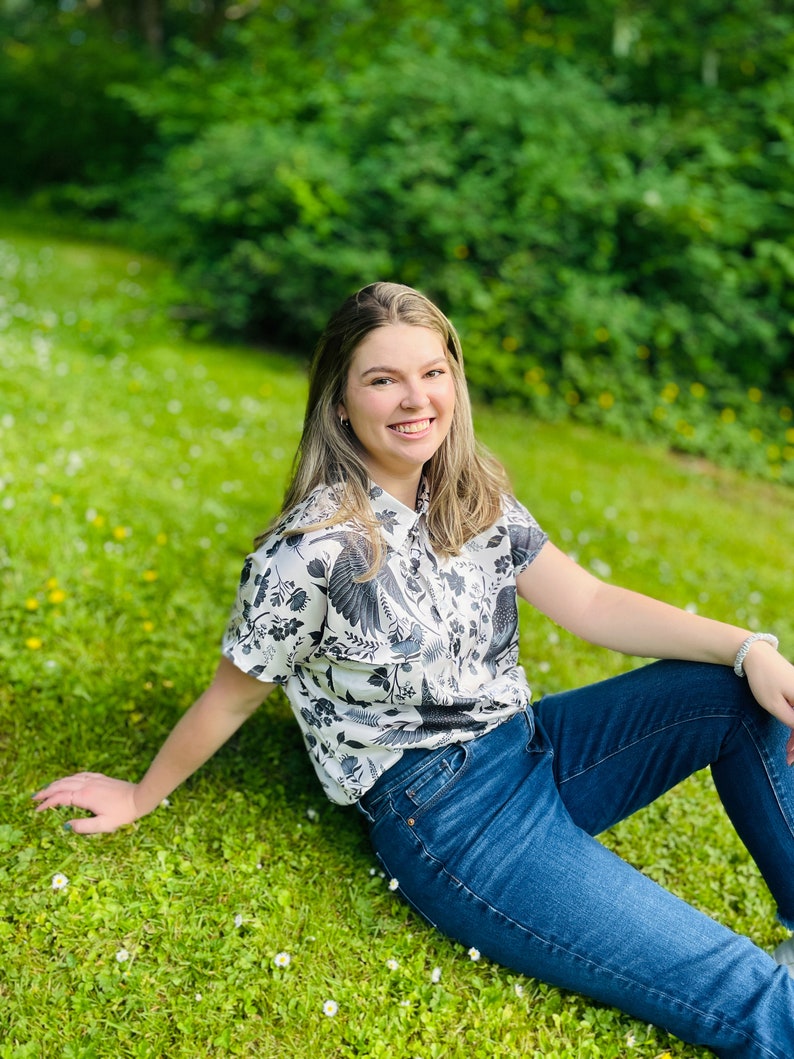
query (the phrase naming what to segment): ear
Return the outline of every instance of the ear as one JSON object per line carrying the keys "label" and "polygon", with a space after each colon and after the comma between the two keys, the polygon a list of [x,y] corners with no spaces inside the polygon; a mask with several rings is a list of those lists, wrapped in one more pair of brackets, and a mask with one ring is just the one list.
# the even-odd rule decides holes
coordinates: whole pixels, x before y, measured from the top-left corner
{"label": "ear", "polygon": [[337,406],[336,409],[337,416],[343,419],[349,419],[349,415],[348,417],[344,403],[344,402],[340,401]]}

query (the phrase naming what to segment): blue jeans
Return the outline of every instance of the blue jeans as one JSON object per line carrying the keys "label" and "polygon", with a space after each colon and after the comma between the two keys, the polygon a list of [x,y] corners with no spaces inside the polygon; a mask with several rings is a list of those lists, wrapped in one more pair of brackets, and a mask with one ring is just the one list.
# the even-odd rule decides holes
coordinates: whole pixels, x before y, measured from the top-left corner
{"label": "blue jeans", "polygon": [[509,968],[600,1000],[730,1059],[790,1059],[794,1054],[794,980],[760,948],[680,900],[617,857],[592,837],[648,803],[696,770],[710,764],[717,789],[736,830],[760,867],[785,925],[794,926],[794,772],[785,765],[786,728],[759,707],[744,682],[727,667],[665,660],[586,688],[545,697],[534,707],[473,741],[436,750],[408,750],[361,801],[377,856],[410,904],[442,932]]}

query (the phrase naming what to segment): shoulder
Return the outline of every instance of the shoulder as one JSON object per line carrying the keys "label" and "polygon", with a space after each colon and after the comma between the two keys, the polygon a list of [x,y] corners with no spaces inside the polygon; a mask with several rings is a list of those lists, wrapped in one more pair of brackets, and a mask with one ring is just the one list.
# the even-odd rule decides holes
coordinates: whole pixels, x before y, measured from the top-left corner
{"label": "shoulder", "polygon": [[315,571],[319,571],[318,562],[325,568],[332,564],[335,556],[346,543],[353,539],[360,540],[363,534],[362,527],[353,519],[339,518],[342,487],[322,485],[313,490],[306,499],[284,514],[271,531],[247,559],[252,565],[262,567],[270,566],[279,568],[295,564],[312,565]]}

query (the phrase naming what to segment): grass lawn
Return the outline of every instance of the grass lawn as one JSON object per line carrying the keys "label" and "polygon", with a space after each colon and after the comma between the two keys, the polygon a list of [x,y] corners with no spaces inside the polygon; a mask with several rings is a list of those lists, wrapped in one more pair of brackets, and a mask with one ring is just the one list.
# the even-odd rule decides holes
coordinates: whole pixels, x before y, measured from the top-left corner
{"label": "grass lawn", "polygon": [[[169,279],[160,265],[120,249],[22,233],[7,223],[0,231],[0,744],[4,814],[0,828],[0,1059],[233,1056],[413,1059],[696,1057],[708,1054],[625,1016],[470,957],[415,918],[377,873],[357,813],[324,803],[284,699],[276,694],[211,762],[150,817],[116,835],[81,838],[63,832],[59,813],[33,814],[29,795],[50,778],[83,768],[138,778],[171,726],[210,678],[244,554],[278,505],[301,426],[305,376],[299,363],[273,352],[184,340],[160,309],[154,293]],[[518,493],[556,541],[601,575],[712,615],[773,631],[791,647],[794,579],[789,561],[794,492],[568,424],[549,425],[479,409],[480,436],[506,462]],[[783,937],[765,886],[726,822],[707,774],[699,774],[603,838],[621,855],[704,911],[769,948]],[[537,694],[609,676],[637,662],[582,645],[523,608],[522,658]]]}

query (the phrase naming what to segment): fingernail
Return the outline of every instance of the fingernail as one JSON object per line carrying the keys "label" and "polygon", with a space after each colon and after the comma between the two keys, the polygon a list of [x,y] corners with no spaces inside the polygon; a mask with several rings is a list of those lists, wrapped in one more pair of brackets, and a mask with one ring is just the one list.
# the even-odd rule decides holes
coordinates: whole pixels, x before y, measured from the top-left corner
{"label": "fingernail", "polygon": [[67,822],[62,825],[64,830],[68,832],[73,830],[73,827],[71,823]]}

